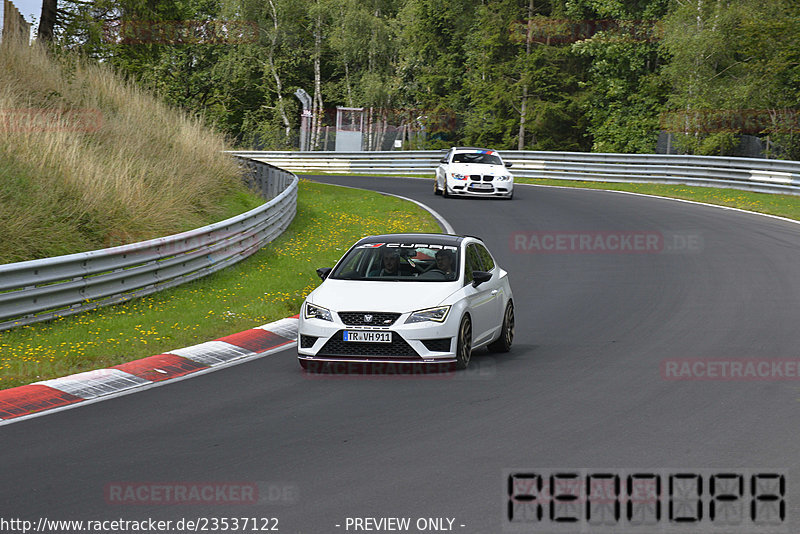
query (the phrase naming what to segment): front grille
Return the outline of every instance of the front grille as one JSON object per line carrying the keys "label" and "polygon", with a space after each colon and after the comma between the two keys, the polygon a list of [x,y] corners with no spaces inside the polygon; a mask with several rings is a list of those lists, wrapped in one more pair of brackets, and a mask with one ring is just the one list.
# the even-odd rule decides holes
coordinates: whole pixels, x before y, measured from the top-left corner
{"label": "front grille", "polygon": [[492,175],[479,175],[475,174],[477,175],[470,175],[470,179],[473,181],[483,181],[490,182],[494,180],[494,176]]}
{"label": "front grille", "polygon": [[319,337],[304,335],[300,335],[300,347],[303,348],[311,348],[318,338]]}
{"label": "front grille", "polygon": [[449,352],[451,347],[451,338],[439,338],[435,339],[421,340],[424,345],[429,351],[442,352]]}
{"label": "front grille", "polygon": [[[387,327],[392,325],[398,318],[402,314],[398,313],[378,312],[337,312],[343,323],[349,326],[366,326]],[[365,316],[371,316],[370,321],[366,320]]]}
{"label": "front grille", "polygon": [[396,332],[392,332],[392,343],[345,342],[343,339],[343,331],[340,330],[326,342],[317,355],[320,356],[381,357],[388,358],[419,358],[419,354]]}

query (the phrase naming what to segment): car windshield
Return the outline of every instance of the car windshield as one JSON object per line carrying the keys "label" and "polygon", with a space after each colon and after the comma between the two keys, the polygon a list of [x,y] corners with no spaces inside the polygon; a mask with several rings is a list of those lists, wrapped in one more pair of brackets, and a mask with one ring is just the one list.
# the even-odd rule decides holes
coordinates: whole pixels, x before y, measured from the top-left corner
{"label": "car windshield", "polygon": [[481,151],[479,152],[474,152],[454,153],[452,160],[453,163],[470,163],[496,165],[503,165],[498,155],[492,151]]}
{"label": "car windshield", "polygon": [[437,282],[457,280],[459,271],[459,248],[455,246],[429,243],[368,243],[357,246],[350,250],[334,269],[328,278],[345,280]]}

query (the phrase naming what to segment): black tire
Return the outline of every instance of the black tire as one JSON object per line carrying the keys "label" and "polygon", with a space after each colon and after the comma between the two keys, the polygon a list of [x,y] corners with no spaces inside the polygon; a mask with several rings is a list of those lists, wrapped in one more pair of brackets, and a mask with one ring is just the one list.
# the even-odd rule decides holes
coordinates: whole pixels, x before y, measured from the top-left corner
{"label": "black tire", "polygon": [[450,198],[451,196],[448,191],[447,186],[447,180],[445,179],[443,184],[442,195],[445,198]]}
{"label": "black tire", "polygon": [[489,350],[493,352],[509,352],[513,343],[515,323],[514,316],[514,309],[513,302],[509,300],[504,313],[500,337],[488,346]]}
{"label": "black tire", "polygon": [[437,195],[442,195],[442,191],[438,188],[438,177],[435,177],[434,180],[434,194]]}
{"label": "black tire", "polygon": [[464,316],[461,321],[457,337],[456,354],[456,361],[455,363],[456,369],[462,370],[467,368],[470,362],[472,351],[472,334],[471,321],[469,316]]}

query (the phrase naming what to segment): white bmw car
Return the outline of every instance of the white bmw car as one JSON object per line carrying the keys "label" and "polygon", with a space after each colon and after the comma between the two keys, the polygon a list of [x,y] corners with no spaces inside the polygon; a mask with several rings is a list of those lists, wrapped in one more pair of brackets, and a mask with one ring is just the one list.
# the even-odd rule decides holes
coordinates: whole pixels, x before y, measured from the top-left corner
{"label": "white bmw car", "polygon": [[437,167],[434,185],[434,194],[442,194],[446,197],[461,195],[468,196],[513,198],[514,179],[508,168],[513,165],[508,162],[504,162],[498,152],[489,149],[452,147]]}
{"label": "white bmw car", "polygon": [[473,349],[485,346],[494,351],[509,352],[514,336],[514,306],[507,272],[499,267],[481,240],[475,237],[438,234],[390,234],[366,237],[357,242],[333,268],[317,269],[323,281],[304,301],[300,314],[298,344],[298,358],[303,369],[319,370],[325,362],[428,364],[454,364],[459,370],[468,367]]}

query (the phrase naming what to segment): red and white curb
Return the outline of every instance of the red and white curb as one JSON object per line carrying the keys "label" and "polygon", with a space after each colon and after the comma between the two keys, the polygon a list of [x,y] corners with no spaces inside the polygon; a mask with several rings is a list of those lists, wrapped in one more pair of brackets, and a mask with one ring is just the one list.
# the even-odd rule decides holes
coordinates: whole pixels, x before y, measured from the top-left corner
{"label": "red and white curb", "polygon": [[90,371],[0,391],[0,425],[21,418],[102,398],[128,393],[132,390],[183,377],[192,374],[262,356],[296,343],[298,327],[298,315],[211,341],[107,368]]}

